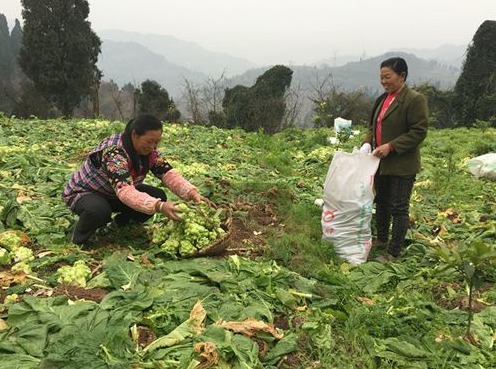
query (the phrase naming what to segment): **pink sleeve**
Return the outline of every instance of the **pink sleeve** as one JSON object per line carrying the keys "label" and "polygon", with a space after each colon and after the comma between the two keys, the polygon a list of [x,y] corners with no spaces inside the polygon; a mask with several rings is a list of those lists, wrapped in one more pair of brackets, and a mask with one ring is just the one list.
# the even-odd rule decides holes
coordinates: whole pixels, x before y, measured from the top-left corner
{"label": "pink sleeve", "polygon": [[197,190],[197,188],[188,181],[183,177],[182,177],[180,173],[173,169],[171,169],[165,173],[162,177],[162,183],[167,187],[175,194],[181,198],[187,200],[188,198],[188,194],[193,190]]}
{"label": "pink sleeve", "polygon": [[144,192],[139,191],[132,185],[126,185],[117,190],[117,194],[118,198],[126,205],[137,211],[147,214],[151,215],[156,213],[155,207],[157,203],[160,199],[155,198]]}

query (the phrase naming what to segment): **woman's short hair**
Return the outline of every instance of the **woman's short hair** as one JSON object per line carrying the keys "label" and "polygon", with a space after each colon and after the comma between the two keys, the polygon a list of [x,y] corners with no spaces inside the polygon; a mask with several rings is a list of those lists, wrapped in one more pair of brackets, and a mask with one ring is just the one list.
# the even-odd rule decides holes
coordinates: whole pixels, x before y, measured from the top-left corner
{"label": "woman's short hair", "polygon": [[403,75],[406,81],[408,74],[408,67],[406,62],[403,58],[399,57],[394,57],[383,61],[380,66],[380,68],[387,67],[391,69],[396,73],[399,75]]}

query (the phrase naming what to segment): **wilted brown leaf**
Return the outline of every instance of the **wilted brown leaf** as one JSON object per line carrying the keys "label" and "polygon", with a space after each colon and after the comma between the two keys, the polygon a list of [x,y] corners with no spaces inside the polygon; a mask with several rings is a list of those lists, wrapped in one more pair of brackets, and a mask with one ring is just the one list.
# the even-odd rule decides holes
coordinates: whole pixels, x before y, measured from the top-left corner
{"label": "wilted brown leaf", "polygon": [[267,323],[262,322],[252,318],[249,318],[244,321],[240,322],[226,322],[221,320],[216,322],[214,324],[241,334],[251,337],[255,335],[259,331],[263,331],[272,334],[274,337],[279,339],[283,337],[276,329],[273,324]]}
{"label": "wilted brown leaf", "polygon": [[370,306],[373,306],[375,303],[372,299],[365,297],[357,297],[357,300]]}
{"label": "wilted brown leaf", "polygon": [[26,273],[20,272],[13,273],[9,272],[0,272],[0,287],[8,287],[12,285],[24,283],[27,277]]}
{"label": "wilted brown leaf", "polygon": [[215,343],[211,342],[200,342],[195,345],[194,350],[195,353],[200,353],[201,362],[202,363],[195,367],[197,369],[206,369],[211,367],[217,364],[219,360],[219,355]]}

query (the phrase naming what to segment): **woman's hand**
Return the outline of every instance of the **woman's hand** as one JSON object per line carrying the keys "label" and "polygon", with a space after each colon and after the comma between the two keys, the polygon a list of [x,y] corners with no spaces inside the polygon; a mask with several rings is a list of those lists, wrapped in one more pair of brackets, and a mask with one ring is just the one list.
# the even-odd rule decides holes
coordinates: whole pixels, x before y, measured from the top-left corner
{"label": "woman's hand", "polygon": [[176,221],[178,221],[183,220],[176,214],[183,212],[175,206],[177,202],[168,201],[164,202],[160,201],[157,206],[158,206],[158,211],[170,219]]}
{"label": "woman's hand", "polygon": [[199,194],[197,190],[196,189],[189,191],[189,200],[199,203],[200,202],[204,202],[208,204],[209,206],[216,207],[215,203],[211,201],[207,198]]}
{"label": "woman's hand", "polygon": [[388,143],[381,145],[374,150],[371,154],[379,158],[384,158],[388,156],[393,150],[392,149],[392,145],[389,143]]}
{"label": "woman's hand", "polygon": [[359,151],[363,153],[370,154],[372,150],[371,145],[370,143],[364,143],[361,147]]}

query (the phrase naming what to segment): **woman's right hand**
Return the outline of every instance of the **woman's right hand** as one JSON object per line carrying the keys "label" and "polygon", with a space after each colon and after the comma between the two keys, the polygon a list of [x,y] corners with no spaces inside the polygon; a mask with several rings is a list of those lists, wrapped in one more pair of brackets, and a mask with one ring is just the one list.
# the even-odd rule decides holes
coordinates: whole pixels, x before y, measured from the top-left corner
{"label": "woman's right hand", "polygon": [[161,200],[158,205],[158,209],[160,213],[161,213],[170,219],[176,221],[178,221],[183,220],[176,214],[183,212],[175,206],[177,202],[168,201],[162,202]]}
{"label": "woman's right hand", "polygon": [[370,154],[372,151],[371,144],[369,143],[364,143],[361,147],[359,151],[362,153]]}

